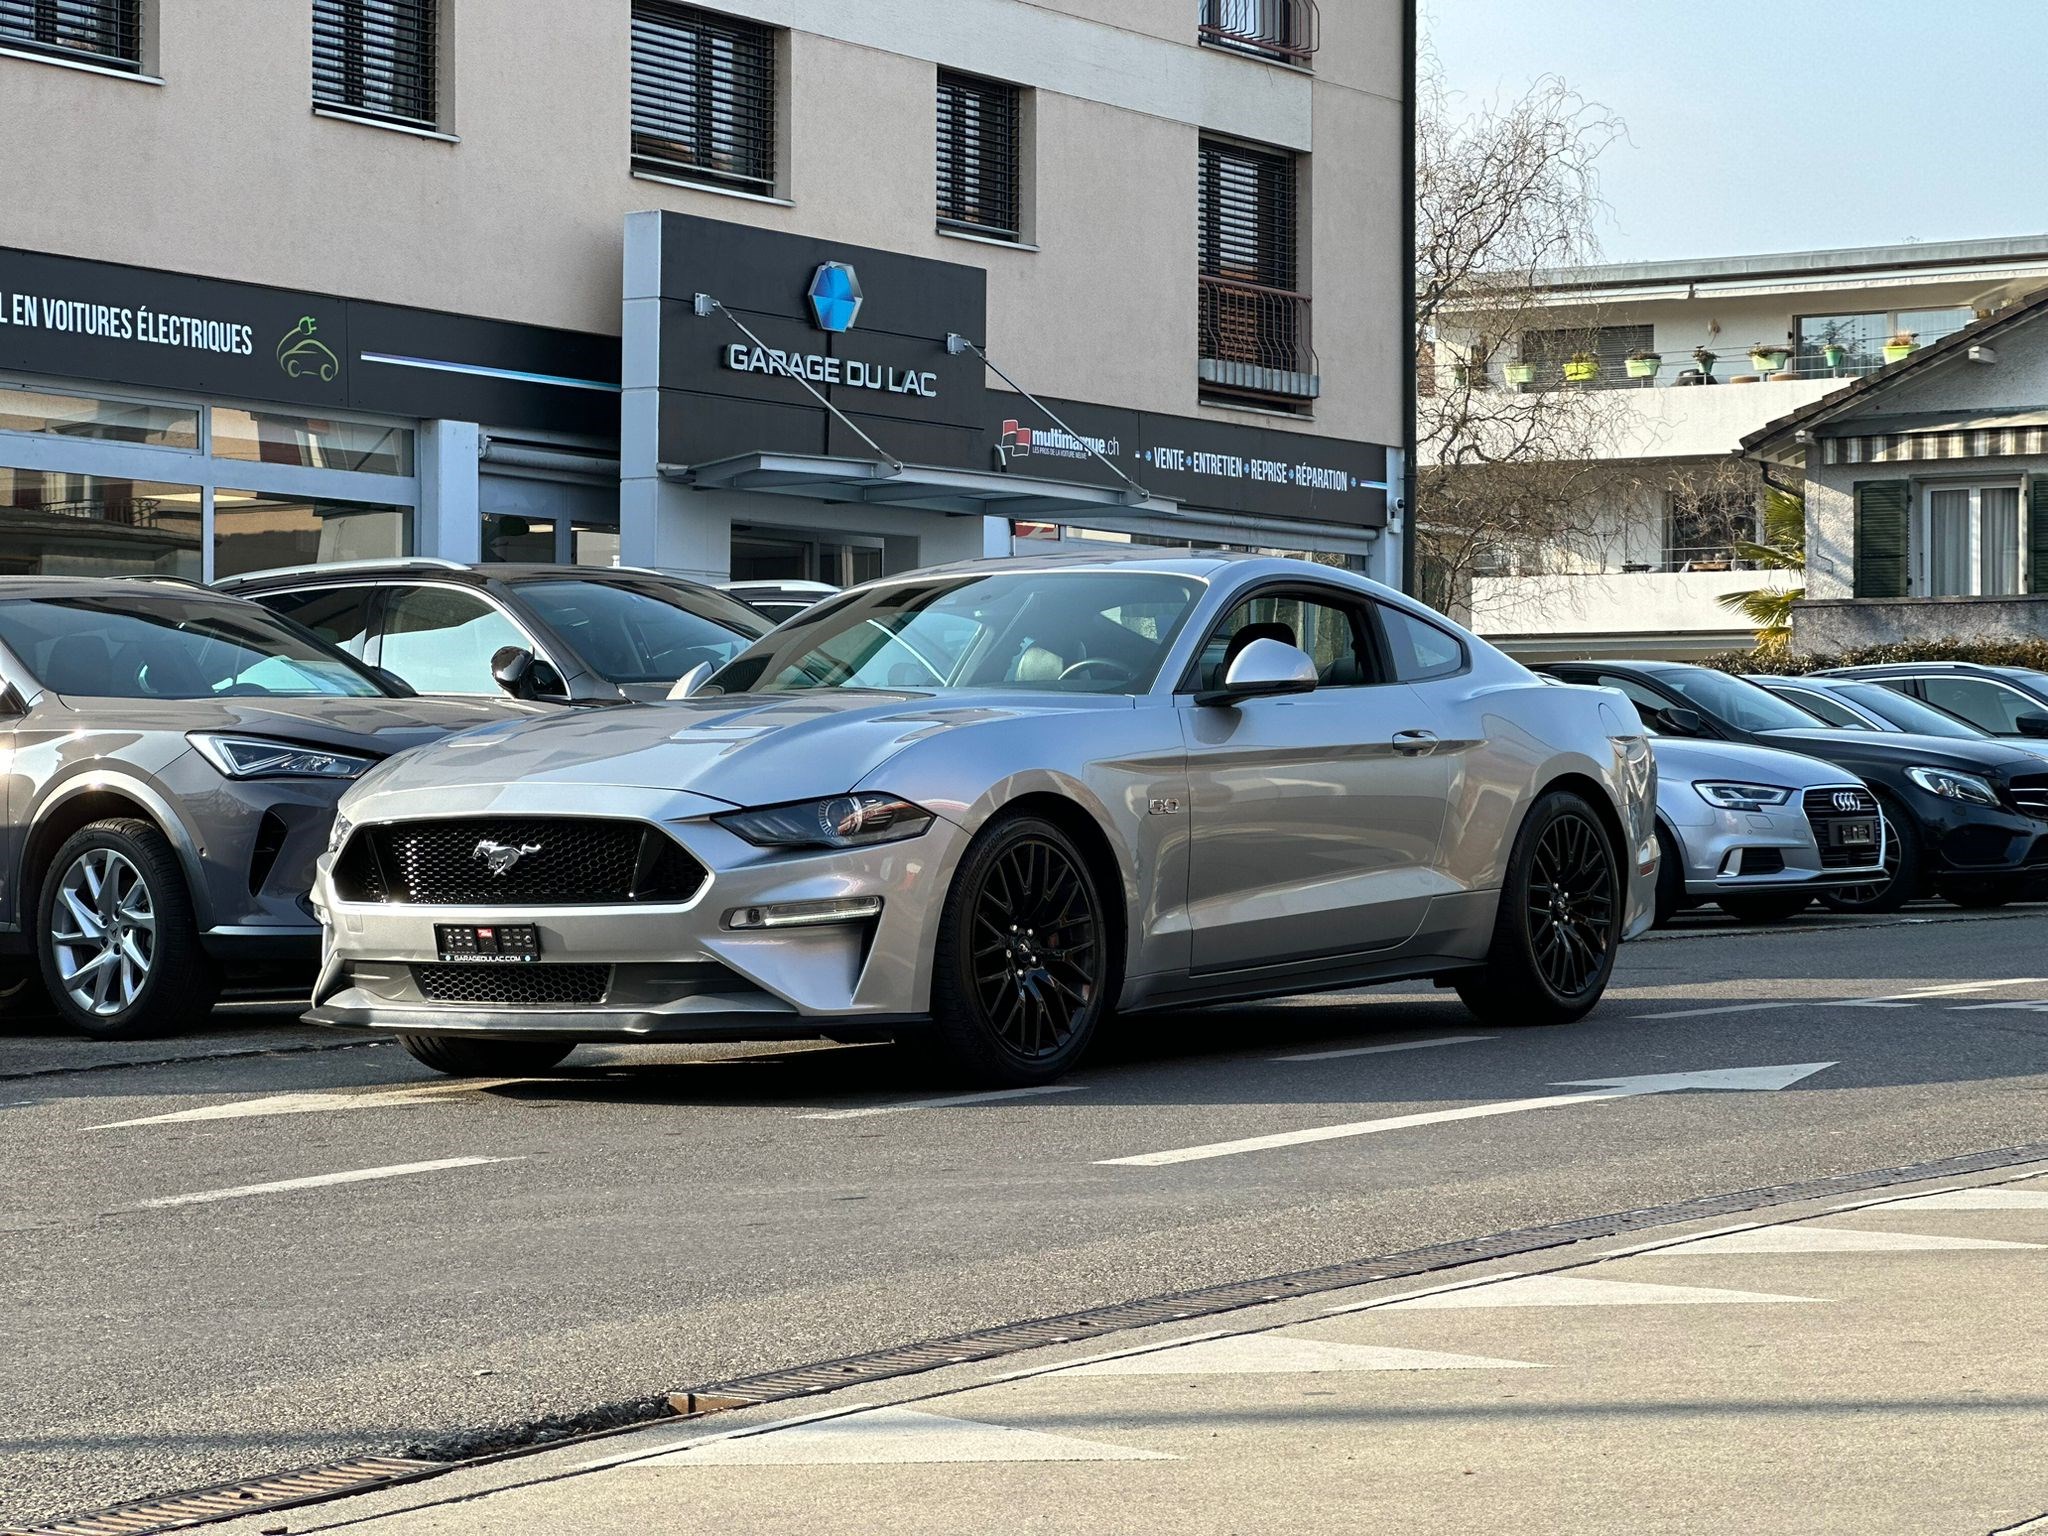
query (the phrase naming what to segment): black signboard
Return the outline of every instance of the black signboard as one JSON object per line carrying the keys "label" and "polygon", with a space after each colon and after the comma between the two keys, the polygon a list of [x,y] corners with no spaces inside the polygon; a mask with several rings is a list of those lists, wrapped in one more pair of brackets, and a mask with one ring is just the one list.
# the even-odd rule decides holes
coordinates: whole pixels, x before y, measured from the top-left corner
{"label": "black signboard", "polygon": [[441,417],[604,436],[617,433],[619,358],[617,339],[32,252],[0,249],[0,370],[163,389],[194,395],[415,417]]}

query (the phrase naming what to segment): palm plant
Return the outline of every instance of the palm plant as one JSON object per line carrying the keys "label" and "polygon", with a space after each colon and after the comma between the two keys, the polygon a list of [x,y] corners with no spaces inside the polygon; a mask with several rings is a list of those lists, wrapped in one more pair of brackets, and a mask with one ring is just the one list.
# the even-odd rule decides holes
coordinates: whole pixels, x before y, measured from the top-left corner
{"label": "palm plant", "polygon": [[[1767,493],[1760,542],[1740,541],[1736,546],[1738,555],[1762,570],[1804,574],[1806,566],[1806,529],[1803,496],[1773,487]],[[1756,642],[1758,651],[1779,651],[1788,647],[1792,637],[1792,606],[1805,596],[1803,580],[1798,586],[1766,587],[1724,594],[1718,600],[1723,606],[1741,613],[1757,627]]]}

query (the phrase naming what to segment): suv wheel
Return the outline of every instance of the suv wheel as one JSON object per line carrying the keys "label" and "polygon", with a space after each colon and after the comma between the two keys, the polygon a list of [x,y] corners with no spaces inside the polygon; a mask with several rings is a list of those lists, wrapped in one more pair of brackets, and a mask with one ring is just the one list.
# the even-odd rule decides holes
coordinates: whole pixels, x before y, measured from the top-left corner
{"label": "suv wheel", "polygon": [[200,944],[193,906],[174,849],[156,826],[135,818],[114,818],[90,824],[63,843],[45,874],[39,906],[38,957],[44,985],[61,1018],[86,1035],[105,1041],[176,1033],[204,1023],[218,994],[218,979]]}
{"label": "suv wheel", "polygon": [[1819,893],[1818,900],[1832,911],[1850,914],[1882,914],[1899,910],[1917,893],[1921,882],[1922,858],[1917,827],[1906,817],[1896,814],[1892,805],[1880,796],[1885,844],[1883,877],[1875,882],[1835,887]]}
{"label": "suv wheel", "polygon": [[1598,1004],[1611,975],[1623,931],[1623,890],[1621,870],[1610,837],[1594,808],[1579,795],[1561,791],[1544,796],[1531,810],[1515,842],[1503,884],[1492,943],[1484,968],[1456,979],[1458,995],[1478,1018],[1496,1027],[1571,1023]]}

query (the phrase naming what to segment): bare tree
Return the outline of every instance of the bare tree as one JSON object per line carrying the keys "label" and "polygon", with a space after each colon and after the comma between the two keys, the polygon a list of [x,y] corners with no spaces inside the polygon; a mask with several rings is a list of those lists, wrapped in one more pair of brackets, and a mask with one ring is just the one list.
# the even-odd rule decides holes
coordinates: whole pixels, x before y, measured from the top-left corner
{"label": "bare tree", "polygon": [[1416,526],[1425,596],[1441,607],[1463,606],[1472,573],[1504,561],[1524,571],[1597,563],[1630,478],[1615,399],[1605,391],[1573,387],[1520,390],[1506,382],[1503,365],[1522,358],[1525,337],[1542,332],[1551,356],[1594,349],[1599,316],[1590,306],[1559,307],[1545,277],[1597,257],[1598,158],[1623,130],[1616,117],[1547,76],[1514,101],[1467,109],[1447,91],[1440,64],[1425,55],[1418,84],[1416,310],[1419,374]]}

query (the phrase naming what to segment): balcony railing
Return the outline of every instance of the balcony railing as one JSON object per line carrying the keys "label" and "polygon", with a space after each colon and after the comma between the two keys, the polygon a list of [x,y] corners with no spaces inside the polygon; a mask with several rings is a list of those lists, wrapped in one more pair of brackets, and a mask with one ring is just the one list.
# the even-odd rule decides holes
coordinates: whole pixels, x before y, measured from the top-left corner
{"label": "balcony railing", "polygon": [[1320,396],[1318,364],[1311,340],[1310,299],[1303,293],[1202,275],[1199,279],[1200,307],[1200,377],[1205,393],[1295,404]]}
{"label": "balcony railing", "polygon": [[1315,0],[1202,0],[1199,34],[1204,42],[1295,63],[1306,63],[1319,48],[1320,20]]}

